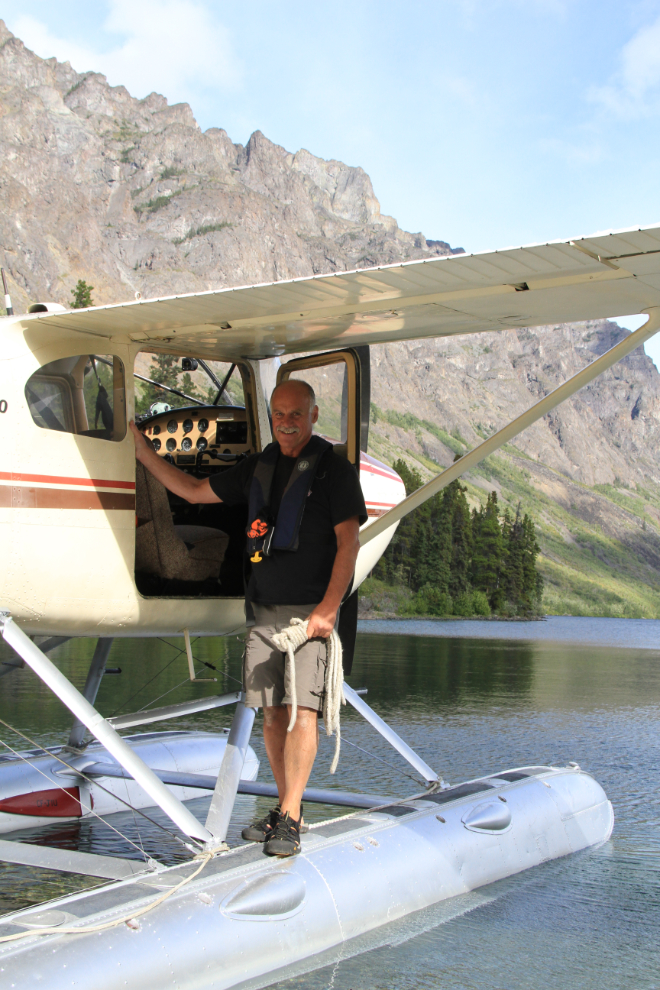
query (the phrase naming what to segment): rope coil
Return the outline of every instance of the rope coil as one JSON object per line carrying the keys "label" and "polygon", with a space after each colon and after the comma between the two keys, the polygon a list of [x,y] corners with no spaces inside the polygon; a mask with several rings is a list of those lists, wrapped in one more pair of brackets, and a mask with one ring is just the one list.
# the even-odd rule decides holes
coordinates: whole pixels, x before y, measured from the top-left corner
{"label": "rope coil", "polygon": [[[343,654],[341,640],[334,629],[326,643],[327,656],[323,708],[323,717],[327,737],[335,735],[335,750],[329,773],[334,774],[338,764],[341,743],[340,720],[340,706],[346,703],[343,690]],[[308,641],[307,631],[308,621],[293,617],[290,626],[273,636],[273,641],[285,656],[285,691],[291,699],[291,716],[287,731],[291,732],[297,720],[297,699],[295,651]]]}

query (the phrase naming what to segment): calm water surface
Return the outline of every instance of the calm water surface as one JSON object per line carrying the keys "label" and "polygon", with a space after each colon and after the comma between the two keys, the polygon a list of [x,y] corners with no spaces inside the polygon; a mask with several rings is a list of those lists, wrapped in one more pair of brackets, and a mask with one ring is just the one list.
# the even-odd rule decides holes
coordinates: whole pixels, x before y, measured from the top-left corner
{"label": "calm water surface", "polygon": [[[660,989],[660,798],[658,793],[660,681],[660,623],[631,620],[556,620],[540,623],[504,624],[468,623],[363,623],[351,684],[369,689],[367,699],[436,770],[452,783],[518,765],[578,762],[602,783],[614,805],[616,822],[612,840],[598,849],[542,866],[382,930],[311,973],[295,973],[277,985],[278,990],[368,990],[441,987],[450,990]],[[180,641],[116,641],[109,663],[123,670],[104,679],[97,703],[103,715],[135,710],[157,699],[163,704],[232,689],[239,674],[242,641],[206,639],[195,644],[195,655],[217,667],[218,684],[194,685],[187,682]],[[323,739],[312,783],[403,797],[418,789],[410,768],[350,709],[342,716],[344,741],[338,774],[329,776],[332,744]],[[22,670],[0,679],[0,718],[43,745],[65,741],[71,717],[30,671]],[[0,867],[0,910],[5,911],[90,884],[88,879],[6,865]],[[86,822],[50,828],[49,844],[138,857],[139,852],[104,825]],[[175,862],[187,855],[173,838],[129,813],[111,819],[124,836],[166,862]],[[56,664],[81,687],[94,643],[75,640],[53,654]],[[157,727],[215,730],[230,723],[231,711],[221,709]],[[242,797],[232,822],[231,839],[238,843],[241,825],[260,804]],[[310,820],[343,813],[338,808],[307,808]],[[270,779],[257,731],[252,742],[263,762],[259,779]],[[27,745],[1,725],[0,737],[17,749]],[[191,804],[202,817],[208,797]],[[36,833],[23,833],[23,840],[38,841]]]}

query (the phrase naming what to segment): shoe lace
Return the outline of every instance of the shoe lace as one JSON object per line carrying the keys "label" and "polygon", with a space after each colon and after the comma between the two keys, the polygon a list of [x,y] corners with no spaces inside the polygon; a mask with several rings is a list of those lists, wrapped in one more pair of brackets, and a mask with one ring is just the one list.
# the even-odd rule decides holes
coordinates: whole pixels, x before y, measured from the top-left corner
{"label": "shoe lace", "polygon": [[299,827],[300,823],[296,822],[287,815],[286,816],[280,815],[272,837],[274,839],[287,839],[292,838],[298,841],[299,837]]}

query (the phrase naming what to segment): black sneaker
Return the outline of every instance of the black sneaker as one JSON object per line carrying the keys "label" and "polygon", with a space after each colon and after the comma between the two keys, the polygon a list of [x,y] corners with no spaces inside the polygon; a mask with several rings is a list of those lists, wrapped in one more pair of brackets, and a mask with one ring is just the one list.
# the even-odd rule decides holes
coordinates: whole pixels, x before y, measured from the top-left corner
{"label": "black sneaker", "polygon": [[264,850],[266,854],[273,856],[286,857],[294,855],[300,852],[300,821],[293,820],[288,813],[279,815],[277,823],[274,829],[267,838]]}
{"label": "black sneaker", "polygon": [[263,818],[256,820],[248,826],[243,829],[241,833],[243,839],[255,842],[264,842],[274,830],[280,817],[281,811],[279,803],[275,808],[271,809]]}

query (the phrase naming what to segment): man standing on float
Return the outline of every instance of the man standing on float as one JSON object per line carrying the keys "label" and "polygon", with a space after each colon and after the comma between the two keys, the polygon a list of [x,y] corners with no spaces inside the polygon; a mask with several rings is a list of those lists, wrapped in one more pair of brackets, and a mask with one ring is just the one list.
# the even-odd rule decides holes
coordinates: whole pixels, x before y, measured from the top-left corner
{"label": "man standing on float", "polygon": [[[244,664],[245,705],[264,708],[264,743],[278,790],[279,804],[266,815],[243,830],[244,839],[264,842],[269,855],[288,856],[300,851],[301,800],[318,748],[318,718],[323,706],[327,640],[335,626],[340,604],[352,579],[359,548],[359,526],[368,519],[357,472],[346,459],[333,453],[332,445],[312,432],[319,415],[312,386],[300,380],[288,380],[275,388],[270,403],[275,442],[232,468],[206,479],[195,479],[159,457],[132,422],[138,460],[169,490],[192,503],[248,504],[248,552],[252,563],[246,598],[248,631]],[[283,655],[271,637],[290,625],[294,617],[308,620],[308,641],[297,650],[295,669],[298,715],[292,731],[288,734],[292,698],[285,692]]]}

